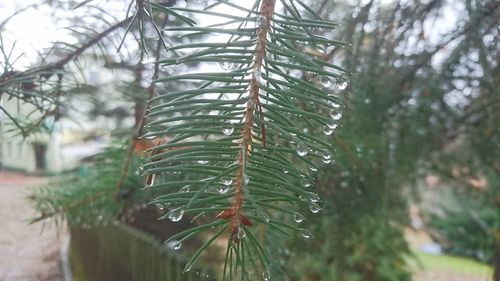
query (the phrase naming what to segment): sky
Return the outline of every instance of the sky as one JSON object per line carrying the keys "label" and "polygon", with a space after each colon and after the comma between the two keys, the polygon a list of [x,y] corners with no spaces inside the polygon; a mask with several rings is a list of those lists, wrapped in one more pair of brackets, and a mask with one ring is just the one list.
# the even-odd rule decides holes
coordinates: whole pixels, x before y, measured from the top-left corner
{"label": "sky", "polygon": [[[11,50],[12,46],[16,46],[12,57],[20,57],[16,64],[18,68],[23,68],[36,61],[39,57],[38,53],[51,46],[54,41],[67,41],[74,43],[65,28],[70,26],[72,17],[84,17],[87,11],[85,7],[75,10],[68,4],[65,11],[61,9],[55,12],[47,5],[41,4],[34,8],[30,8],[24,11],[9,21],[5,29],[1,31],[3,39],[3,47],[7,52]],[[445,5],[440,16],[436,22],[428,22],[426,28],[430,43],[437,41],[448,31],[455,25],[458,19],[458,10],[463,9],[452,0],[448,0],[449,5]],[[25,1],[7,0],[0,1],[0,23],[17,10],[27,7],[34,3],[41,3],[45,1],[41,0],[29,0]],[[119,0],[95,0],[89,3],[107,10],[118,18],[125,16],[123,2]],[[231,15],[239,12],[221,6],[222,12],[229,12]],[[378,2],[382,5],[390,4],[393,0],[381,0]],[[187,2],[180,0],[181,5],[189,7],[193,1]],[[200,21],[212,22],[214,17],[206,17]],[[358,0],[348,0],[348,2],[356,3]],[[364,5],[368,0],[359,0]],[[246,1],[249,7],[253,1]],[[69,1],[57,1],[60,3],[67,3]],[[415,48],[419,48],[423,46],[415,46]],[[4,59],[0,57],[0,62]],[[57,21],[56,22],[56,18],[61,18]]]}

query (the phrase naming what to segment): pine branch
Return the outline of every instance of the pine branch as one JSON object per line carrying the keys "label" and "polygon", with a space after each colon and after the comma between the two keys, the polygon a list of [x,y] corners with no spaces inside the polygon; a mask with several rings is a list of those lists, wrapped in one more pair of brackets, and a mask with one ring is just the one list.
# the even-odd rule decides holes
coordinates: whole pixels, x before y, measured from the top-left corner
{"label": "pine branch", "polygon": [[[122,170],[115,188],[115,200],[120,201],[119,195],[123,187],[128,171],[133,152],[139,138],[143,129],[144,125],[146,121],[146,116],[144,113],[139,119],[138,123],[135,126],[135,128],[131,138],[131,142],[129,147],[124,161]],[[156,87],[155,83],[151,83],[148,88],[148,93],[147,102],[145,107],[146,111],[151,105],[151,99],[155,96],[156,92]],[[161,51],[164,43],[161,31],[154,52],[155,59],[157,62],[160,58]],[[159,75],[160,71],[160,67],[159,63],[155,62],[153,74],[152,79],[153,81],[157,79]],[[162,27],[166,25],[168,21],[168,16],[165,17],[162,23]]]}
{"label": "pine branch", "polygon": [[[178,27],[165,29],[168,34],[175,34],[191,41],[171,48],[172,56],[158,61],[165,67],[177,67],[175,74],[155,80],[168,88],[190,83],[196,87],[161,92],[151,100],[146,137],[162,139],[168,137],[169,141],[152,148],[152,155],[143,168],[148,177],[147,187],[162,194],[151,203],[170,206],[170,211],[163,217],[176,221],[182,220],[184,214],[194,214],[195,226],[190,230],[175,235],[167,240],[181,242],[202,232],[210,232],[211,238],[193,255],[185,268],[186,272],[202,256],[202,252],[218,239],[228,239],[228,248],[223,275],[232,279],[238,276],[245,280],[252,280],[253,272],[268,272],[279,251],[280,242],[297,235],[307,238],[313,236],[308,230],[295,225],[303,220],[303,215],[297,212],[301,205],[307,206],[314,214],[320,210],[318,195],[312,191],[314,177],[307,169],[317,171],[323,163],[331,163],[331,136],[342,116],[341,93],[347,86],[345,69],[314,56],[319,52],[347,44],[317,35],[313,30],[335,28],[335,24],[318,19],[314,12],[299,1],[281,1],[287,14],[275,11],[275,0],[256,1],[250,10],[231,1],[220,1],[202,10],[171,8],[174,12],[186,12],[208,16],[216,16],[227,21],[206,27],[198,26]],[[210,64],[212,71],[219,63],[222,70],[196,73],[180,70],[180,64],[192,65],[196,63]],[[225,5],[241,11],[244,15],[219,13],[216,8],[220,5]],[[202,39],[214,33],[230,38],[223,42]],[[179,174],[177,181],[162,181],[160,175]],[[197,220],[202,214],[214,219],[211,223]],[[303,53],[303,45],[314,51]],[[301,12],[313,17],[304,17]]]}
{"label": "pine branch", "polygon": [[22,72],[12,73],[12,75],[6,75],[0,79],[0,88],[4,87],[8,84],[12,82],[18,81],[26,77],[31,77],[39,73],[43,75],[52,75],[54,71],[63,68],[66,64],[75,59],[79,56],[85,51],[96,44],[101,40],[112,32],[128,23],[132,18],[127,18],[103,31],[70,53],[60,60],[53,64],[41,66],[36,68],[29,69]]}
{"label": "pine branch", "polygon": [[[269,30],[272,18],[274,14],[275,0],[264,0],[261,6],[260,13],[263,18],[258,31],[254,62],[250,84],[249,95],[245,116],[245,120],[241,138],[239,141],[240,145],[239,149],[239,153],[237,157],[239,166],[235,181],[235,191],[234,200],[231,208],[219,214],[217,217],[222,219],[231,218],[230,227],[231,236],[232,240],[238,243],[240,238],[236,236],[242,225],[251,226],[252,222],[242,213],[242,208],[244,200],[244,190],[246,183],[245,179],[248,175],[246,168],[249,163],[252,143],[252,131],[254,124],[254,113],[257,107],[261,115],[261,119],[264,120],[262,113],[262,109],[259,99],[259,82],[261,78],[261,71],[262,65],[266,52],[267,35]],[[261,133],[263,147],[266,143],[264,122],[261,123],[262,133]]]}

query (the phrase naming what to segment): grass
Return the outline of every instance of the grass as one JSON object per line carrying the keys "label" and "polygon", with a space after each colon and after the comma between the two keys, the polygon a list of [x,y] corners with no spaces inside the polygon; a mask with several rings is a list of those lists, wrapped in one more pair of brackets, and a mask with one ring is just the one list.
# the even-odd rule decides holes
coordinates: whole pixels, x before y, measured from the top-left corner
{"label": "grass", "polygon": [[417,257],[418,261],[414,264],[414,268],[418,271],[432,271],[449,272],[460,273],[472,276],[482,277],[487,276],[492,276],[493,272],[493,268],[485,264],[480,263],[473,260],[461,257],[452,256],[448,255],[435,255],[417,252],[415,252],[415,256]]}

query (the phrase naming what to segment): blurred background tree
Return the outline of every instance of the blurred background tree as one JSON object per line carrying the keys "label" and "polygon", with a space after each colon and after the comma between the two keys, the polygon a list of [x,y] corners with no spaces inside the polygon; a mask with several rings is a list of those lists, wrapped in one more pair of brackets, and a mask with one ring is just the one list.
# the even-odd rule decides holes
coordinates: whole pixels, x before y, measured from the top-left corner
{"label": "blurred background tree", "polygon": [[[498,71],[499,52],[498,39],[499,4],[495,1],[364,1],[360,3],[336,1],[317,1],[310,6],[326,18],[342,18],[343,27],[338,31],[342,39],[353,44],[351,48],[334,50],[321,56],[333,61],[342,61],[355,72],[349,93],[344,96],[346,107],[342,124],[334,131],[332,141],[338,146],[333,165],[316,181],[325,199],[325,210],[321,218],[314,218],[310,223],[315,227],[316,239],[309,244],[301,247],[289,260],[290,275],[296,280],[409,280],[410,276],[405,257],[410,252],[404,237],[404,227],[410,225],[408,204],[435,195],[437,191],[422,188],[423,179],[429,175],[437,175],[444,189],[451,188],[454,193],[444,196],[429,208],[423,207],[423,219],[430,223],[425,230],[444,246],[445,251],[493,262],[493,248],[499,244],[498,236],[500,212],[498,177],[499,173],[498,150],[500,145]],[[451,197],[455,199],[451,209],[443,203]]]}

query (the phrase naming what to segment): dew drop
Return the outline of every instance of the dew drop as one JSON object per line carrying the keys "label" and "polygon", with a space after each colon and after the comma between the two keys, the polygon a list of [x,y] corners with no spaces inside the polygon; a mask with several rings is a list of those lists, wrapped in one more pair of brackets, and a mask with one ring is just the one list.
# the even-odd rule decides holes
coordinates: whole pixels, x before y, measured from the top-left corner
{"label": "dew drop", "polygon": [[323,131],[322,129],[324,135],[329,136],[333,134],[334,131],[335,130],[326,125],[324,125],[323,127]]}
{"label": "dew drop", "polygon": [[320,202],[321,199],[320,199],[319,195],[313,192],[307,192],[307,197],[309,198],[307,198],[311,203],[315,203]]}
{"label": "dew drop", "polygon": [[210,161],[206,160],[198,160],[197,162],[202,165],[204,165],[208,163]]}
{"label": "dew drop", "polygon": [[174,250],[178,250],[182,247],[182,243],[180,241],[176,240],[171,240],[173,241],[169,241],[166,243],[166,247]]}
{"label": "dew drop", "polygon": [[347,88],[348,84],[348,82],[344,79],[337,79],[336,84],[336,88],[339,90],[345,90]]}
{"label": "dew drop", "polygon": [[183,273],[186,273],[190,271],[191,269],[191,264],[187,264],[189,265],[186,265],[183,271]]}
{"label": "dew drop", "polygon": [[181,193],[185,193],[190,191],[190,185],[186,185],[184,186],[179,190]]}
{"label": "dew drop", "polygon": [[255,79],[256,79],[258,83],[260,83],[261,75],[262,77],[261,69],[259,68],[255,68],[253,71],[253,75]]}
{"label": "dew drop", "polygon": [[342,111],[338,108],[332,108],[329,113],[330,117],[334,120],[340,120],[342,117]]}
{"label": "dew drop", "polygon": [[306,188],[311,186],[311,183],[306,179],[302,179],[301,182],[302,187]]}
{"label": "dew drop", "polygon": [[270,221],[270,218],[268,214],[267,213],[263,213],[262,216],[264,220],[266,223],[267,225]]}
{"label": "dew drop", "polygon": [[306,239],[308,239],[312,237],[312,235],[310,231],[306,229],[302,228],[299,228],[299,234]]}
{"label": "dew drop", "polygon": [[246,237],[246,233],[243,227],[239,227],[238,229],[237,236],[240,239],[242,239]]}
{"label": "dew drop", "polygon": [[302,223],[300,222],[304,221],[305,217],[301,214],[297,212],[293,214],[293,218],[296,223]]}
{"label": "dew drop", "polygon": [[224,135],[229,136],[233,134],[234,130],[234,125],[228,122],[224,122],[221,127]]}
{"label": "dew drop", "polygon": [[250,180],[250,176],[249,178],[248,174],[244,174],[243,177],[243,182],[245,186],[248,185],[248,184]]}
{"label": "dew drop", "polygon": [[310,166],[309,169],[310,170],[313,172],[317,172],[318,170],[319,169],[315,166]]}
{"label": "dew drop", "polygon": [[150,186],[154,185],[156,178],[156,174],[149,174],[146,179],[146,187],[150,187]]}
{"label": "dew drop", "polygon": [[305,144],[301,143],[300,142],[297,146],[297,150],[296,151],[298,155],[302,157],[305,156],[309,153],[309,149]]}
{"label": "dew drop", "polygon": [[165,208],[164,204],[158,203],[157,205],[156,203],[156,207],[159,211],[163,211]]}
{"label": "dew drop", "polygon": [[221,182],[222,182],[223,185],[228,186],[232,184],[233,183],[233,179],[231,178],[222,178]]}
{"label": "dew drop", "polygon": [[183,208],[179,207],[180,208],[176,208],[169,211],[168,216],[169,219],[174,222],[177,222],[181,220],[184,214],[184,212]]}
{"label": "dew drop", "polygon": [[329,102],[329,103],[332,108],[339,108],[340,106],[340,104],[332,101]]}
{"label": "dew drop", "polygon": [[268,23],[267,20],[268,19],[264,16],[260,15],[257,18],[256,23],[258,27],[266,27]]}
{"label": "dew drop", "polygon": [[229,70],[233,68],[234,67],[234,63],[230,61],[226,60],[221,60],[219,61],[220,67],[224,70]]}
{"label": "dew drop", "polygon": [[267,270],[263,272],[262,275],[262,280],[267,281],[271,280],[271,278],[268,270]]}
{"label": "dew drop", "polygon": [[309,204],[309,208],[312,213],[318,213],[321,209],[321,208],[318,204],[314,203],[310,203],[312,204]]}
{"label": "dew drop", "polygon": [[285,169],[284,168],[283,173],[288,174],[289,172],[289,171]]}
{"label": "dew drop", "polygon": [[338,126],[338,124],[336,120],[332,119],[330,120],[326,123],[326,125],[327,127],[333,130],[335,130]]}
{"label": "dew drop", "polygon": [[328,77],[322,76],[320,79],[321,85],[325,88],[330,88],[332,86],[332,82],[331,81]]}
{"label": "dew drop", "polygon": [[332,157],[329,151],[325,150],[324,150],[322,154],[322,162],[326,164],[327,164],[331,163],[332,159]]}
{"label": "dew drop", "polygon": [[222,185],[217,187],[217,191],[222,194],[224,194],[228,192],[229,188],[230,187],[226,185]]}

